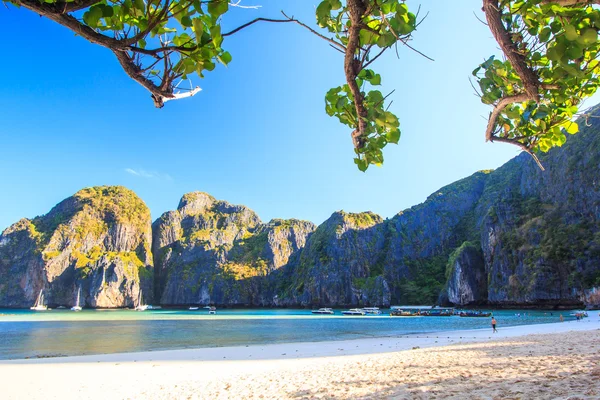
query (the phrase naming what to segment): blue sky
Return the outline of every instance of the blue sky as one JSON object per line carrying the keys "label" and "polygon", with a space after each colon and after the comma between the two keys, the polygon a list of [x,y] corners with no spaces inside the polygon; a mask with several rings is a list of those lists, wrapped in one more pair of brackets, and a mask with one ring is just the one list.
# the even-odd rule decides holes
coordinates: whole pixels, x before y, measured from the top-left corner
{"label": "blue sky", "polygon": [[[293,24],[257,24],[227,39],[223,45],[234,57],[228,68],[219,67],[199,83],[203,90],[195,98],[167,103],[163,110],[155,109],[147,91],[126,76],[110,51],[86,42],[66,29],[27,11],[12,7],[0,9],[0,25],[19,37],[4,41],[0,97],[0,230],[21,218],[47,213],[56,203],[84,187],[99,185],[123,185],[135,191],[150,207],[153,218],[176,207],[182,194],[197,190],[209,192],[217,198],[252,207],[264,221],[274,218],[300,218],[320,223],[338,209],[354,212],[370,210],[387,217],[422,201],[438,188],[482,169],[496,168],[519,153],[514,146],[484,143],[484,131],[489,108],[480,103],[469,83],[470,71],[497,50],[489,32],[474,16],[480,10],[480,1],[445,2],[426,0],[407,2],[414,10],[419,3],[429,15],[417,31],[413,45],[436,60],[432,62],[403,47],[398,60],[392,51],[373,65],[383,76],[383,91],[394,90],[392,109],[400,118],[402,137],[398,146],[389,145],[385,150],[386,161],[382,168],[372,167],[364,174],[355,168],[349,130],[324,113],[324,96],[327,90],[344,82],[342,56],[312,34]],[[236,10],[223,24],[232,28],[258,16],[279,17],[279,9],[313,25],[316,0],[245,0],[243,4],[261,4],[261,10]]]}

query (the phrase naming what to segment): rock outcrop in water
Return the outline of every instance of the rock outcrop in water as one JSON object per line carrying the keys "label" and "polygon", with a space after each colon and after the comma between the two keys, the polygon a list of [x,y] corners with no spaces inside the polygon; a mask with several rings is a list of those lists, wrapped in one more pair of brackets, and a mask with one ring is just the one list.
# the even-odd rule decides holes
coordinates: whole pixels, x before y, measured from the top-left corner
{"label": "rock outcrop in water", "polygon": [[357,213],[336,212],[318,228],[306,221],[276,219],[264,224],[250,208],[232,205],[201,192],[185,194],[176,210],[163,214],[152,226],[152,255],[149,211],[142,202],[128,189],[111,187],[85,189],[56,206],[49,214],[30,220],[24,219],[5,230],[0,239],[0,307],[29,307],[42,287],[50,304],[72,305],[77,288],[81,287],[87,307],[131,307],[141,287],[150,301],[154,285],[155,302],[166,305],[212,304],[238,306],[385,306],[397,303],[514,306],[559,306],[600,305],[600,120],[593,117],[577,136],[570,137],[565,145],[540,157],[547,171],[541,171],[527,154],[520,155],[495,171],[482,171],[444,187],[428,197],[426,201],[385,220],[371,212]]}
{"label": "rock outcrop in water", "polygon": [[46,215],[32,219],[23,219],[5,230],[0,237],[0,307],[29,307],[33,305],[42,289],[48,306],[71,306],[75,303],[78,291],[81,290],[81,306],[109,308],[135,306],[142,289],[143,297],[152,302],[152,285],[151,222],[149,208],[131,191],[122,187],[94,187],[81,190],[71,197],[61,202]]}

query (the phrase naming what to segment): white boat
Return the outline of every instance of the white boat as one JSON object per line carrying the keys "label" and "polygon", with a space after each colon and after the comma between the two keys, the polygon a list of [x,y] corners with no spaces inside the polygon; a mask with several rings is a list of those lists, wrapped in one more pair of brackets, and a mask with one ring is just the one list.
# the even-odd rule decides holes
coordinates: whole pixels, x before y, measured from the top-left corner
{"label": "white boat", "polygon": [[317,310],[312,310],[311,312],[314,314],[334,314],[334,311],[330,308],[320,308]]}
{"label": "white boat", "polygon": [[216,314],[216,307],[212,306],[209,309],[209,314],[214,314],[212,315]]}
{"label": "white boat", "polygon": [[358,309],[354,308],[356,309],[351,309],[346,311],[342,311],[342,314],[345,315],[359,315],[364,316],[365,314],[365,313],[362,309]]}
{"label": "white boat", "polygon": [[379,315],[382,314],[381,310],[377,307],[364,307],[362,310],[367,314],[375,315]]}
{"label": "white boat", "polygon": [[158,310],[163,309],[161,308],[163,307],[159,306],[148,305],[147,308],[149,310]]}
{"label": "white boat", "polygon": [[188,310],[193,311],[195,311],[199,309],[199,307],[196,307],[192,306],[188,308]]}
{"label": "white boat", "polygon": [[80,289],[82,288],[79,288],[78,291],[77,298],[75,306],[71,307],[71,310],[74,311],[81,311],[83,307],[79,306],[80,300]]}
{"label": "white boat", "polygon": [[33,307],[30,307],[31,310],[38,311],[44,311],[48,310],[48,308],[44,303],[43,289],[41,289],[35,304]]}
{"label": "white boat", "polygon": [[142,290],[140,288],[139,293],[138,300],[138,304],[135,308],[135,310],[140,311],[145,311],[148,309],[148,305],[143,304]]}

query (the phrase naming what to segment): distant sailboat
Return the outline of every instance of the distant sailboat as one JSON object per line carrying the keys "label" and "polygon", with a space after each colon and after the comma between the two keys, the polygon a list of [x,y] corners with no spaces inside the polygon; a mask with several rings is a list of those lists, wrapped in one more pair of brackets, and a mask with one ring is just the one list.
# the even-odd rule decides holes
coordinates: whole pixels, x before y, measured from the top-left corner
{"label": "distant sailboat", "polygon": [[148,305],[145,305],[143,302],[142,291],[140,288],[139,293],[137,305],[135,308],[135,310],[140,311],[145,311],[148,309]]}
{"label": "distant sailboat", "polygon": [[77,297],[76,305],[71,308],[72,311],[81,311],[82,309],[83,308],[79,305],[80,301],[80,293],[81,289],[79,286]]}
{"label": "distant sailboat", "polygon": [[47,306],[43,304],[45,303],[44,302],[43,289],[41,289],[35,304],[33,307],[30,307],[31,310],[38,311],[44,311],[48,310]]}

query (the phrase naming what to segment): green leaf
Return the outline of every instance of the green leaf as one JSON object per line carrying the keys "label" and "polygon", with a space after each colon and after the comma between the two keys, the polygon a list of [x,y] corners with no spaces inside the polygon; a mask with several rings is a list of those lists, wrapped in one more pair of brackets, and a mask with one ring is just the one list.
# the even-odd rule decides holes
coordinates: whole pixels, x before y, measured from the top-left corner
{"label": "green leaf", "polygon": [[221,26],[219,25],[215,25],[210,27],[210,35],[211,33],[213,43],[217,49],[220,48],[223,38],[221,35]]}
{"label": "green leaf", "polygon": [[102,13],[102,17],[105,18],[109,18],[113,16],[114,14],[114,12],[113,7],[106,5],[102,5],[104,4],[98,6],[101,6]]}
{"label": "green leaf", "polygon": [[598,39],[598,34],[596,30],[592,28],[588,28],[583,31],[581,36],[580,37],[583,45],[590,45],[596,43]]}
{"label": "green leaf", "polygon": [[227,65],[232,61],[232,57],[230,53],[226,51],[219,56],[219,60],[225,65]]}
{"label": "green leaf", "polygon": [[341,8],[342,8],[342,4],[340,0],[329,0],[330,6],[331,6],[331,10],[337,10]]}
{"label": "green leaf", "polygon": [[368,165],[367,161],[363,159],[355,158],[354,161],[360,171],[364,172],[368,169]]}
{"label": "green leaf", "polygon": [[566,132],[570,134],[575,134],[579,132],[579,128],[577,123],[575,122],[568,122],[563,125],[563,126]]}
{"label": "green leaf", "polygon": [[329,0],[323,0],[318,6],[316,10],[316,16],[318,25],[323,28],[327,26],[328,22],[330,19],[330,13],[332,9],[332,8],[331,4]]}
{"label": "green leaf", "polygon": [[96,28],[98,25],[98,23],[103,14],[102,9],[97,5],[91,7],[88,11],[83,14],[83,19],[86,24],[91,27]]}
{"label": "green leaf", "polygon": [[224,14],[228,11],[228,1],[226,0],[212,0],[212,1],[208,3],[208,7],[207,8],[209,13],[210,13],[214,20],[215,20],[219,17]]}
{"label": "green leaf", "polygon": [[386,136],[388,142],[392,143],[397,144],[400,138],[401,133],[400,130],[397,129],[389,131]]}
{"label": "green leaf", "polygon": [[577,42],[572,42],[568,48],[567,49],[565,54],[571,59],[577,59],[583,56],[583,49],[579,43]]}
{"label": "green leaf", "polygon": [[573,25],[566,25],[564,28],[565,34],[565,38],[566,36],[567,40],[572,41],[576,40],[578,37],[579,36],[576,29]]}
{"label": "green leaf", "polygon": [[145,8],[145,4],[143,0],[133,0],[133,5],[136,9],[141,11],[144,12]]}
{"label": "green leaf", "polygon": [[196,40],[198,44],[200,44],[202,36],[204,32],[204,26],[205,26],[201,18],[195,18],[192,20],[193,30],[196,35]]}
{"label": "green leaf", "polygon": [[552,32],[550,28],[548,27],[546,27],[542,29],[538,36],[540,41],[542,42],[546,42],[548,41],[550,37]]}
{"label": "green leaf", "polygon": [[408,13],[408,6],[404,3],[402,3],[397,6],[397,14],[400,15],[404,15]]}
{"label": "green leaf", "polygon": [[385,34],[380,36],[379,37],[377,41],[377,45],[382,48],[385,48],[391,46],[396,42],[396,38],[393,34],[389,32]]}
{"label": "green leaf", "polygon": [[363,29],[361,29],[359,34],[360,40],[360,44],[362,45],[375,44],[379,39],[379,35],[375,34],[374,32]]}
{"label": "green leaf", "polygon": [[192,27],[193,23],[192,24],[192,19],[188,16],[183,16],[180,21],[182,26],[185,27]]}

